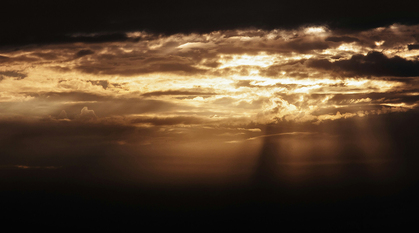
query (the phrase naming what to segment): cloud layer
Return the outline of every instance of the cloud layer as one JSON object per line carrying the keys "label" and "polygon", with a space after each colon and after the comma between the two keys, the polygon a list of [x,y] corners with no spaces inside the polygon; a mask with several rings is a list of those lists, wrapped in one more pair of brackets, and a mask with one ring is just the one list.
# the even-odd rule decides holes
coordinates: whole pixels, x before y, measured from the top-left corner
{"label": "cloud layer", "polygon": [[418,50],[412,49],[412,45],[417,43],[418,26],[394,25],[364,31],[344,32],[325,27],[303,27],[287,30],[263,30],[257,29],[216,31],[204,34],[177,34],[169,36],[156,35],[144,32],[132,32],[123,34],[128,40],[109,42],[105,40],[79,41],[84,43],[72,43],[32,46],[17,50],[3,50],[0,61],[3,65],[1,72],[1,107],[3,116],[48,117],[57,118],[61,112],[65,111],[69,120],[85,118],[89,115],[93,119],[119,118],[127,124],[140,121],[133,118],[150,119],[190,119],[171,121],[179,125],[192,124],[217,126],[225,124],[245,125],[254,122],[266,124],[282,121],[311,122],[317,124],[326,120],[395,112],[404,112],[416,108],[418,92]]}
{"label": "cloud layer", "polygon": [[[201,33],[162,35],[141,31],[125,33],[114,37],[107,35],[73,35],[72,40],[19,47],[3,47],[0,51],[0,125],[4,130],[0,134],[0,142],[3,150],[1,163],[8,169],[40,168],[73,169],[80,168],[89,174],[92,169],[109,170],[104,177],[119,174],[129,182],[167,183],[241,181],[251,179],[265,179],[263,156],[283,155],[282,163],[289,164],[313,163],[313,157],[326,164],[361,162],[374,163],[371,159],[395,159],[394,149],[415,150],[408,140],[415,137],[415,132],[406,130],[417,114],[419,101],[418,64],[419,51],[413,45],[418,44],[419,26],[395,24],[389,26],[357,31],[334,30],[326,26],[311,26],[271,30],[257,29],[223,30]],[[272,152],[269,145],[282,145],[278,153]],[[402,125],[404,133],[397,130]],[[292,173],[285,176],[298,177]]]}

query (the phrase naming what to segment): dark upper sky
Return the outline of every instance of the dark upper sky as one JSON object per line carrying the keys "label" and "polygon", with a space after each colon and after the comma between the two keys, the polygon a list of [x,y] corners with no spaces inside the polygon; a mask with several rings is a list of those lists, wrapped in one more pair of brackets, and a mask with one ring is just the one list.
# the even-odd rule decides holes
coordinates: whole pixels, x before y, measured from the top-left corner
{"label": "dark upper sky", "polygon": [[[333,29],[354,30],[362,30],[385,26],[395,23],[410,24],[419,24],[418,3],[415,1],[403,0],[392,3],[360,0],[348,1],[333,1],[329,0],[313,1],[204,1],[130,1],[126,0],[107,2],[70,0],[62,1],[40,0],[42,1],[3,1],[1,5],[0,26],[2,30],[0,37],[0,45],[20,45],[36,43],[49,43],[83,41],[87,42],[124,40],[124,34],[117,34],[128,31],[141,31],[145,30],[149,32],[171,34],[181,32],[207,32],[223,29],[232,29],[254,27],[266,29],[281,28],[293,28],[308,24],[325,24]],[[108,33],[93,37],[73,36],[78,33]]]}

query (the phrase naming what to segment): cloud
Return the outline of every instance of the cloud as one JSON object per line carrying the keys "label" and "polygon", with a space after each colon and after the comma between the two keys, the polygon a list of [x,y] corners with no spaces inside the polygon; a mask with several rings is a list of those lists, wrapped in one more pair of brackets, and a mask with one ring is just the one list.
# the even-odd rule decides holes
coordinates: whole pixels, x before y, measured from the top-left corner
{"label": "cloud", "polygon": [[76,119],[85,120],[96,120],[97,118],[97,117],[94,111],[93,110],[89,110],[88,107],[83,107],[80,113],[76,118]]}
{"label": "cloud", "polygon": [[185,124],[183,125],[201,124],[207,122],[209,122],[209,119],[201,118],[203,117],[187,116],[179,116],[177,117],[152,117],[154,118],[146,117],[139,117],[132,120],[131,119],[131,123],[137,124],[138,123],[148,123],[157,126],[170,125],[174,125]]}
{"label": "cloud", "polygon": [[284,44],[284,47],[288,48],[293,51],[300,53],[304,53],[311,52],[314,50],[323,50],[329,48],[329,44],[321,41],[313,41],[295,40],[291,41],[291,42]]}
{"label": "cloud", "polygon": [[350,43],[354,42],[358,42],[359,40],[358,38],[347,36],[331,36],[327,38],[326,37],[325,41],[340,42]]}
{"label": "cloud", "polygon": [[17,71],[11,70],[7,71],[0,71],[0,81],[6,77],[11,77],[16,79],[14,80],[21,80],[27,77],[27,74],[21,73]]}
{"label": "cloud", "polygon": [[409,50],[418,50],[419,48],[419,44],[409,44],[408,47]]}
{"label": "cloud", "polygon": [[192,107],[182,103],[176,103],[166,100],[160,100],[146,99],[140,96],[140,94],[116,96],[88,93],[77,91],[71,92],[50,92],[24,93],[32,100],[14,103],[4,102],[0,102],[0,110],[5,114],[21,114],[26,115],[30,113],[37,116],[44,115],[58,115],[64,109],[67,114],[69,119],[80,117],[81,112],[80,109],[89,108],[86,110],[94,109],[94,113],[99,117],[105,117],[117,115],[123,116],[133,114],[158,113],[174,111],[176,110],[181,111],[190,110]]}
{"label": "cloud", "polygon": [[[131,32],[126,34],[130,38],[146,38],[136,41],[132,40],[91,44],[74,44],[70,43],[65,46],[55,45],[47,45],[43,47],[29,46],[19,50],[7,50],[8,59],[1,59],[4,64],[20,64],[25,62],[34,66],[52,64],[48,67],[63,72],[78,71],[85,74],[98,75],[117,75],[129,77],[158,73],[181,75],[209,75],[214,76],[239,75],[244,76],[249,75],[257,68],[261,75],[273,77],[278,75],[282,72],[287,72],[287,76],[300,77],[308,77],[312,70],[308,70],[303,64],[306,59],[319,60],[343,60],[359,54],[364,54],[378,48],[383,49],[386,56],[390,57],[399,56],[405,59],[414,56],[414,51],[409,54],[405,47],[415,42],[411,34],[418,31],[416,26],[392,25],[381,30],[371,30],[364,32],[355,31],[351,33],[331,30],[325,27],[304,27],[287,30],[281,29],[267,30],[255,29],[215,31],[207,34],[178,34],[166,36],[143,32]],[[307,33],[315,28],[319,33]]]}
{"label": "cloud", "polygon": [[217,94],[213,92],[204,92],[196,91],[190,90],[192,91],[174,90],[169,90],[167,91],[160,91],[148,92],[141,95],[145,97],[164,96],[173,96],[171,95],[178,96],[212,96]]}
{"label": "cloud", "polygon": [[303,136],[317,134],[314,132],[286,132],[284,133],[278,133],[274,134],[262,135],[254,137],[252,137],[245,140],[254,140],[260,138],[272,137],[287,136]]}
{"label": "cloud", "polygon": [[101,55],[92,60],[81,61],[74,69],[87,73],[95,74],[120,75],[129,76],[152,73],[168,73],[193,74],[203,73],[206,70],[194,67],[194,63],[188,59],[183,59],[180,57],[170,57],[164,58],[156,57],[145,58],[144,55],[137,54],[138,58],[132,59],[136,57],[134,54],[126,56],[120,56],[112,54],[104,54],[106,55]]}
{"label": "cloud", "polygon": [[65,110],[62,110],[58,116],[57,119],[68,119],[67,114]]}
{"label": "cloud", "polygon": [[375,76],[379,77],[384,76],[409,77],[414,77],[419,76],[419,61],[412,61],[396,56],[390,58],[383,54],[384,53],[373,51],[375,52],[369,52],[366,56],[360,54],[354,55],[349,60],[342,60],[331,62],[325,59],[319,60],[307,60],[307,66],[321,69],[334,71],[343,76]]}
{"label": "cloud", "polygon": [[[415,50],[408,50],[408,45],[414,43],[413,35],[418,33],[418,26],[393,25],[366,31],[341,31],[321,26],[309,26],[291,29],[262,30],[257,28],[214,31],[206,34],[193,33],[189,34],[161,35],[143,32],[131,32],[126,34],[130,40],[98,43],[75,43],[28,46],[18,50],[8,50],[4,53],[11,62],[6,63],[11,70],[25,70],[32,78],[19,81],[20,85],[12,79],[7,79],[1,87],[0,106],[3,115],[15,115],[47,118],[72,120],[84,118],[102,120],[119,119],[129,125],[135,116],[143,121],[135,124],[149,126],[171,124],[185,125],[199,121],[193,118],[212,119],[209,123],[205,120],[193,125],[232,125],[247,124],[252,121],[265,124],[280,119],[299,122],[303,121],[312,122],[324,115],[334,115],[338,112],[356,114],[361,111],[374,114],[384,107],[393,107],[388,112],[416,108],[415,98],[418,84],[410,75],[416,71]],[[368,93],[391,93],[382,102]],[[73,36],[94,36],[97,34],[73,33]],[[355,99],[354,93],[366,95]],[[340,101],[333,96],[345,95]],[[59,116],[63,109],[68,117]],[[372,100],[367,103],[360,101],[368,98]]]}
{"label": "cloud", "polygon": [[82,92],[82,91],[57,92],[55,92],[30,92],[24,93],[27,95],[43,101],[101,101],[110,100],[111,98],[107,96],[104,96],[99,94]]}
{"label": "cloud", "polygon": [[108,80],[88,80],[88,82],[92,83],[94,85],[102,86],[104,90],[105,89],[106,90],[109,86],[110,84]]}
{"label": "cloud", "polygon": [[94,54],[94,51],[93,50],[85,49],[81,49],[83,50],[79,50],[74,56],[75,58],[79,58],[87,55]]}

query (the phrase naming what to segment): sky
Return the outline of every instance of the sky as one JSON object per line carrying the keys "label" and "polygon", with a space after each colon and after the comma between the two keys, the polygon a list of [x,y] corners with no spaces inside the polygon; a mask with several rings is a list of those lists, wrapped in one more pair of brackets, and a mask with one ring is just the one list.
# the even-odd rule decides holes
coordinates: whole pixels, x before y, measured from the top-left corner
{"label": "sky", "polygon": [[[408,222],[409,216],[396,214],[418,205],[414,200],[419,175],[417,171],[419,95],[419,19],[414,1],[399,1],[393,4],[377,3],[366,1],[337,2],[315,1],[270,2],[260,1],[221,2],[158,1],[151,3],[121,1],[109,3],[74,1],[12,1],[2,4],[8,12],[0,16],[0,169],[3,200],[10,198],[9,210],[21,205],[32,213],[22,212],[32,225],[43,227],[39,217],[33,218],[32,212],[39,213],[41,200],[50,200],[46,215],[59,225],[66,222],[50,212],[69,213],[77,212],[68,201],[91,209],[102,208],[103,213],[91,221],[101,222],[106,213],[122,209],[126,220],[140,213],[147,217],[151,208],[157,209],[155,215],[168,220],[169,213],[183,211],[174,222],[183,224],[183,217],[197,220],[191,209],[206,217],[234,215],[246,220],[251,212],[278,209],[295,215],[310,216],[313,210],[333,218],[332,212],[350,208],[349,215],[360,213],[355,209],[368,203],[365,214],[356,219],[347,216],[335,221],[338,226],[348,230],[360,230],[359,226],[389,228],[379,220],[383,215],[399,224]],[[375,208],[390,200],[396,210]],[[208,202],[224,211],[209,210]],[[88,214],[84,213],[77,221],[88,221]],[[66,206],[72,211],[63,211],[55,206]],[[109,203],[118,203],[117,207],[108,208]],[[288,216],[289,225],[297,219]],[[326,207],[335,202],[340,207]]]}

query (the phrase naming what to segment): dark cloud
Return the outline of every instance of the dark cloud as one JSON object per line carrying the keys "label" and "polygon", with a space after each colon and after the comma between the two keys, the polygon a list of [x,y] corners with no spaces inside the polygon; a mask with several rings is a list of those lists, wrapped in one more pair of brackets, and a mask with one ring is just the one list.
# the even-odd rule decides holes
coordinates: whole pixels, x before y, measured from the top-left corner
{"label": "dark cloud", "polygon": [[292,62],[288,62],[284,64],[276,65],[272,65],[265,68],[258,68],[261,75],[266,76],[276,76],[281,72],[287,72],[287,75],[293,77],[298,76],[296,77],[301,77],[303,78],[308,76],[306,69],[303,65],[306,60],[307,59],[302,59]]}
{"label": "dark cloud", "polygon": [[252,80],[240,80],[236,82],[235,86],[236,88],[245,87],[253,87],[255,86],[251,84]]}
{"label": "dark cloud", "polygon": [[[29,115],[46,116],[50,115],[59,117],[58,116],[62,110],[65,110],[69,119],[74,119],[79,118],[82,109],[87,107],[87,110],[93,110],[96,116],[99,117],[119,116],[133,114],[155,113],[168,112],[178,110],[189,110],[192,108],[181,104],[177,104],[165,101],[159,100],[146,99],[142,97],[119,97],[105,96],[81,92],[67,92],[63,93],[57,92],[46,92],[42,93],[23,93],[26,95],[34,98],[28,101],[22,102],[0,102],[0,110],[4,113],[14,112],[23,115]],[[46,108],[44,104],[52,104],[57,107]]]}
{"label": "dark cloud", "polygon": [[370,52],[365,56],[360,54],[354,55],[349,60],[342,60],[331,62],[325,59],[323,60],[307,60],[307,66],[321,69],[334,71],[344,76],[376,76],[380,77],[383,76],[412,77],[419,76],[419,62],[407,60],[398,56],[389,58],[382,53],[374,51],[375,52]]}
{"label": "dark cloud", "polygon": [[57,60],[58,57],[59,59],[59,54],[58,54],[55,52],[34,52],[30,54],[32,55],[30,56],[35,56],[43,60]]}
{"label": "dark cloud", "polygon": [[0,82],[3,78],[4,80],[4,76],[9,77],[15,78],[16,80],[20,80],[26,78],[27,76],[27,74],[21,73],[17,71],[12,70],[10,71],[0,71]]}
{"label": "dark cloud", "polygon": [[183,124],[187,125],[196,124],[200,124],[209,121],[203,118],[197,117],[178,116],[180,117],[158,117],[150,118],[146,117],[138,118],[132,120],[131,123],[149,123],[156,126],[169,125],[174,125]]}
{"label": "dark cloud", "polygon": [[109,100],[112,98],[110,97],[90,93],[73,91],[74,92],[40,92],[34,93],[30,92],[28,93],[24,93],[24,94],[29,96],[34,97],[38,100],[47,101],[71,101],[102,101]]}
{"label": "dark cloud", "polygon": [[353,42],[357,42],[360,40],[354,37],[346,36],[332,36],[327,38],[326,37],[325,41],[340,42],[350,43]]}
{"label": "dark cloud", "polygon": [[[419,96],[415,95],[406,95],[405,93],[401,92],[388,92],[386,93],[372,93],[350,94],[336,94],[331,98],[328,101],[328,103],[333,105],[337,104],[341,104],[343,105],[347,104],[352,103],[357,100],[367,99],[367,98],[371,99],[371,102],[376,104],[379,103],[401,103],[399,102],[407,103],[411,104],[416,102],[419,101]],[[323,95],[317,95],[321,97]]]}
{"label": "dark cloud", "polygon": [[[270,85],[265,85],[261,86],[257,85],[257,81],[245,80],[241,80],[237,82],[236,82],[235,86],[236,88],[245,87],[262,89],[267,88],[284,88],[288,90],[293,90],[297,88],[305,87],[307,85],[295,84],[284,84],[278,83]],[[251,82],[254,82],[254,84],[251,84]],[[299,77],[301,77],[300,75]]]}
{"label": "dark cloud", "polygon": [[300,53],[304,53],[311,52],[314,50],[322,50],[327,49],[329,48],[329,44],[321,41],[309,41],[299,40],[295,40],[285,44],[284,46],[292,50],[293,51]]}
{"label": "dark cloud", "polygon": [[137,54],[128,54],[123,55],[106,54],[94,58],[96,59],[83,61],[74,68],[85,73],[102,74],[107,74],[111,75],[115,74],[127,76],[159,72],[165,73],[170,72],[185,74],[196,74],[205,72],[205,70],[193,67],[195,63],[185,58],[172,56],[164,58],[160,57],[153,57],[145,58],[144,56]]}
{"label": "dark cloud", "polygon": [[409,50],[418,50],[419,48],[419,44],[409,44],[408,47]]}
{"label": "dark cloud", "polygon": [[19,55],[21,56],[11,57],[5,57],[5,59],[0,58],[0,63],[10,64],[13,63],[28,62],[28,63],[32,62],[36,62],[42,59],[39,57],[31,57],[27,55]]}
{"label": "dark cloud", "polygon": [[[322,50],[334,47],[336,45],[317,37],[304,35],[304,32],[300,31],[301,35],[295,34],[289,38],[282,37],[278,35],[276,39],[268,39],[267,35],[270,31],[260,31],[258,32],[263,35],[253,37],[248,41],[240,41],[230,42],[224,39],[223,43],[218,43],[215,48],[218,53],[227,54],[235,54],[257,55],[262,51],[268,54],[275,54],[280,53],[285,55],[289,55],[294,52],[297,53],[311,53],[317,50],[321,51]],[[252,30],[247,30],[244,34],[242,30],[239,36],[252,36],[253,32]],[[228,35],[231,33],[235,33],[235,29],[230,31],[223,31],[223,35]],[[214,54],[205,54],[205,56],[210,56]]]}
{"label": "dark cloud", "polygon": [[188,95],[197,96],[209,96],[216,95],[216,93],[212,92],[208,92],[192,91],[174,90],[170,90],[166,91],[160,91],[150,92],[142,94],[142,96],[147,97],[158,96],[173,95],[177,96],[175,95],[190,96]]}
{"label": "dark cloud", "polygon": [[94,54],[94,51],[88,49],[84,49],[79,51],[74,55],[75,58],[79,58],[87,55]]}
{"label": "dark cloud", "polygon": [[108,80],[89,80],[88,82],[92,83],[94,85],[98,85],[104,87],[102,88],[106,90],[109,86],[110,84]]}

